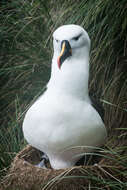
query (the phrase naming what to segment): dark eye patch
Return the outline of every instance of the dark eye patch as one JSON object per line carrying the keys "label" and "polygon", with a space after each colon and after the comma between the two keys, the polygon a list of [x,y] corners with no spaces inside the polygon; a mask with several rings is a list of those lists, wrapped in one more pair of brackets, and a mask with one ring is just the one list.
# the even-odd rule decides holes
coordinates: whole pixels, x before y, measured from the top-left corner
{"label": "dark eye patch", "polygon": [[54,40],[58,43],[60,41],[57,39]]}
{"label": "dark eye patch", "polygon": [[78,36],[71,38],[76,41],[80,38],[82,34],[79,34]]}

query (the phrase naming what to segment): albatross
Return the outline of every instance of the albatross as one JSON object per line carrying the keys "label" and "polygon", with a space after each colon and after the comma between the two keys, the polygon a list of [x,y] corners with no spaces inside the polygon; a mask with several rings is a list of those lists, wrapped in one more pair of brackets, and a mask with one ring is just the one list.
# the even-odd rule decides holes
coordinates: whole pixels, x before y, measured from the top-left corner
{"label": "albatross", "polygon": [[82,157],[83,154],[92,152],[98,147],[104,144],[106,139],[107,133],[105,126],[97,110],[92,106],[92,102],[89,96],[88,88],[89,70],[89,62],[90,40],[88,34],[81,26],[72,24],[70,25],[64,25],[59,27],[53,34],[53,42],[54,52],[52,60],[51,75],[49,82],[48,82],[46,91],[39,97],[26,113],[23,124],[23,130],[24,136],[28,143],[39,150],[45,153],[49,159],[50,164],[53,169],[57,169],[68,168],[74,166],[78,160]]}

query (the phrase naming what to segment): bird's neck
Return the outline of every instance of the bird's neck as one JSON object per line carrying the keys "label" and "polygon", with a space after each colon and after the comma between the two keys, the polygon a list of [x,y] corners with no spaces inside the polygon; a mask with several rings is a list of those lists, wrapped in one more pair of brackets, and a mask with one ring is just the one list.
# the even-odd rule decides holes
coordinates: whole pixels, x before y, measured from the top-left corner
{"label": "bird's neck", "polygon": [[[71,57],[66,60],[61,67],[61,69],[59,69],[57,64],[57,60],[53,58],[52,62],[52,66],[51,77],[49,81],[48,86],[49,89],[59,93],[62,94],[64,94],[72,96],[76,98],[82,99],[88,101],[89,101],[88,88],[89,69],[89,58],[85,56],[85,58],[79,59],[81,58],[76,59]],[[56,57],[55,55],[54,57]]]}

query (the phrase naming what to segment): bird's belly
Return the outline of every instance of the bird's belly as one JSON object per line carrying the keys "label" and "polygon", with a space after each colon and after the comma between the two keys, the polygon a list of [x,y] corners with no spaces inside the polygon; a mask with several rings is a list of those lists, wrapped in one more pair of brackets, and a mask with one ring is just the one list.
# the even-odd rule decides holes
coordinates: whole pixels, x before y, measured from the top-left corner
{"label": "bird's belly", "polygon": [[[47,151],[53,150],[54,151],[59,151],[59,149],[63,149],[74,144],[73,139],[74,138],[76,138],[77,134],[76,135],[76,130],[78,130],[78,127],[83,127],[84,122],[78,117],[78,113],[73,113],[68,110],[64,108],[63,109],[59,107],[57,108],[54,106],[52,106],[48,105],[50,106],[45,106],[44,105],[45,109],[40,110],[38,114],[35,114],[35,109],[33,112],[33,109],[29,110],[24,120],[23,129],[24,135],[26,139],[30,144],[44,152]],[[48,107],[48,111],[46,110],[47,108],[45,107]],[[80,122],[80,126],[79,125]]]}
{"label": "bird's belly", "polygon": [[43,102],[42,101],[41,106],[39,102],[32,107],[30,109],[26,115],[25,119],[24,120],[23,129],[24,135],[29,144],[46,153],[56,152],[57,153],[76,146],[93,146],[99,144],[104,138],[106,132],[103,124],[100,118],[99,123],[96,121],[96,117],[93,116],[93,112],[95,116],[96,114],[97,113],[91,111],[91,105],[89,108],[89,105],[83,106],[79,104],[71,105],[70,106],[59,102],[59,106],[58,106],[54,103],[52,103],[48,100],[47,102]]}

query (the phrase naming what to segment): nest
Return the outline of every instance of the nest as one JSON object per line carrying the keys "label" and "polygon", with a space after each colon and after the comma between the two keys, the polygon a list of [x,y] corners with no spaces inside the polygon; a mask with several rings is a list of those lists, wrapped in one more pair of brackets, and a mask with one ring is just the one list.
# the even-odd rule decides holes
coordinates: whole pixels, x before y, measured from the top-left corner
{"label": "nest", "polygon": [[[103,159],[97,164],[86,166],[75,166],[71,168],[67,169],[62,169],[58,170],[50,169],[52,168],[46,169],[39,168],[34,164],[38,164],[40,156],[40,152],[34,148],[28,145],[22,151],[17,154],[12,163],[8,173],[3,180],[1,184],[0,190],[43,190],[47,189],[60,190],[68,190],[66,189],[74,190],[78,190],[85,189],[82,187],[86,187],[87,190],[89,186],[89,184],[93,183],[91,181],[93,175],[98,177],[99,178],[110,177],[112,176],[108,176],[108,171],[111,167],[107,167],[112,164],[108,160],[106,165],[106,163],[104,159]],[[101,184],[99,186],[102,188]],[[91,175],[91,180],[90,178]]]}

